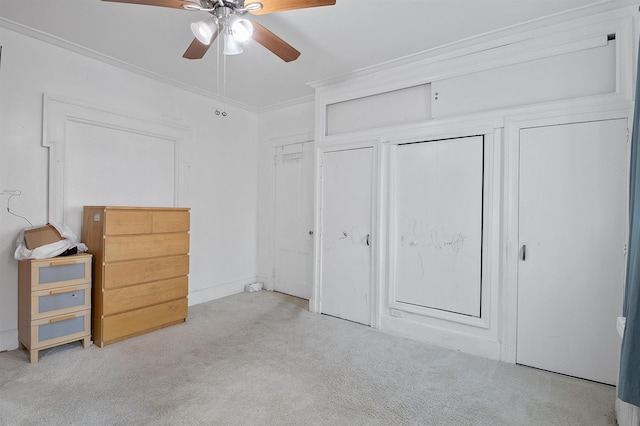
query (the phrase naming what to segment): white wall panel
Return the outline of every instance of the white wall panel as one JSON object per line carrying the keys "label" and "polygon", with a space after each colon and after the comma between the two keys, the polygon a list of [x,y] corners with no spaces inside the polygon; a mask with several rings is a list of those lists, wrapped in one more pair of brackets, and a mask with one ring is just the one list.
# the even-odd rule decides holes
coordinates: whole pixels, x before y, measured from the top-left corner
{"label": "white wall panel", "polygon": [[483,175],[483,138],[479,136],[401,145],[397,147],[395,212],[396,216],[394,245],[396,254],[395,301],[478,317],[480,316],[481,294]]}
{"label": "white wall panel", "polygon": [[327,135],[332,135],[361,130],[386,126],[427,120],[431,118],[430,84],[425,84],[335,103],[328,105],[326,109]]}
{"label": "white wall panel", "polygon": [[564,54],[463,75],[432,82],[433,100],[432,112],[434,119],[468,113],[516,106],[616,92],[616,40],[608,41],[604,35],[598,40],[601,46]]}

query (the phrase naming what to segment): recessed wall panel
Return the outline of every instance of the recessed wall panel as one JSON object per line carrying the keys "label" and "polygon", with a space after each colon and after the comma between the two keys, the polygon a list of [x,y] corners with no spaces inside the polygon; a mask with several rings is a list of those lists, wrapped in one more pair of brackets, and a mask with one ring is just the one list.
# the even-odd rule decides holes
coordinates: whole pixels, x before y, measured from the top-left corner
{"label": "recessed wall panel", "polygon": [[602,36],[602,45],[591,48],[468,74],[432,82],[433,99],[432,112],[434,118],[446,117],[469,113],[568,99],[611,93],[616,92],[616,40],[607,41],[606,36]]}
{"label": "recessed wall panel", "polygon": [[427,120],[431,118],[430,84],[426,84],[382,93],[327,105],[326,114],[326,135],[332,135],[386,126]]}
{"label": "recessed wall panel", "polygon": [[472,137],[399,145],[397,149],[395,247],[395,301],[412,305],[480,317],[481,293],[483,161],[483,136]]}

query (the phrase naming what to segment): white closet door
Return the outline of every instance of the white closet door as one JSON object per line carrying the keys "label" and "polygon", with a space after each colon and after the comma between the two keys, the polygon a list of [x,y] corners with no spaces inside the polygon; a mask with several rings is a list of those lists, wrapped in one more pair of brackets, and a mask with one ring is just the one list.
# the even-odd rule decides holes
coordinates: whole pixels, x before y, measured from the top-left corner
{"label": "white closet door", "polygon": [[625,268],[627,165],[627,120],[602,121],[523,129],[520,133],[519,237],[520,251],[518,286],[517,363],[609,384],[615,384],[619,347],[615,320],[621,313]]}
{"label": "white closet door", "polygon": [[397,149],[396,194],[396,287],[395,300],[399,302],[480,317],[481,293],[483,163],[483,136],[469,137],[400,145]]}
{"label": "white closet door", "polygon": [[313,282],[313,260],[312,256],[313,238],[313,142],[277,147],[276,154],[275,213],[276,217],[275,236],[275,271],[274,290],[306,299],[311,297]]}
{"label": "white closet door", "polygon": [[373,154],[371,148],[356,149],[323,153],[321,178],[322,186],[322,224],[321,309],[322,313],[368,325],[371,323],[371,255],[370,244],[372,201],[372,166]]}

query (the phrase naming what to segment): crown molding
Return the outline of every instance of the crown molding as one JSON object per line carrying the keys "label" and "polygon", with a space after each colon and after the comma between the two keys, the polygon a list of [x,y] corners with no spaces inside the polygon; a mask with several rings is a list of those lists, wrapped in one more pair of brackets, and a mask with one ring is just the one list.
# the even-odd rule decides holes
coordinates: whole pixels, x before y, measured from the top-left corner
{"label": "crown molding", "polygon": [[50,34],[2,17],[0,17],[0,28],[4,28],[58,47],[107,64],[175,87],[215,101],[254,113],[258,113],[258,109],[232,99],[221,96],[214,92],[204,89],[170,78],[101,53]]}

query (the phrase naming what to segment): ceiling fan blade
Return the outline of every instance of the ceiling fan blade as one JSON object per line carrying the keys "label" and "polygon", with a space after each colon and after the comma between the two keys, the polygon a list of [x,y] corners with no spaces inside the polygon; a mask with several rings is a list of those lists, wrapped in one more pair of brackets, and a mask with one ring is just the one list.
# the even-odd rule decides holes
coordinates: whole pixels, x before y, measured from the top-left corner
{"label": "ceiling fan blade", "polygon": [[255,15],[259,15],[283,11],[290,10],[323,6],[335,5],[336,0],[254,0],[245,0],[245,6],[253,2],[258,1],[263,5],[262,9],[253,11],[249,12]]}
{"label": "ceiling fan blade", "polygon": [[155,6],[167,7],[171,8],[184,9],[183,5],[186,5],[197,3],[198,7],[200,2],[195,1],[171,0],[103,0],[101,1],[115,2],[135,4]]}
{"label": "ceiling fan blade", "polygon": [[201,59],[205,55],[211,45],[207,45],[200,43],[196,37],[194,39],[184,53],[182,58],[191,59]]}
{"label": "ceiling fan blade", "polygon": [[254,21],[252,22],[254,30],[252,38],[257,42],[266,48],[286,62],[290,62],[295,60],[300,56],[300,52],[298,51],[286,42],[263,26]]}

